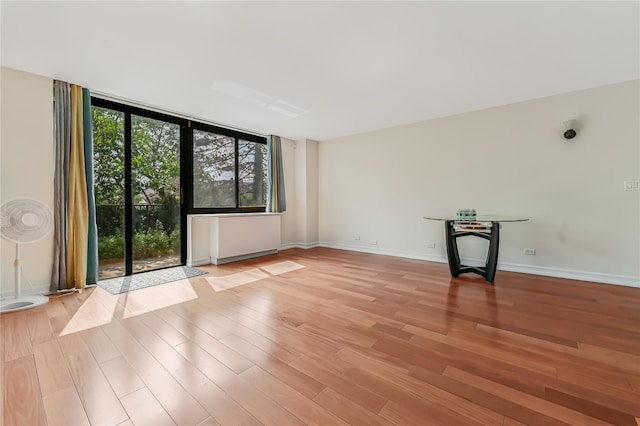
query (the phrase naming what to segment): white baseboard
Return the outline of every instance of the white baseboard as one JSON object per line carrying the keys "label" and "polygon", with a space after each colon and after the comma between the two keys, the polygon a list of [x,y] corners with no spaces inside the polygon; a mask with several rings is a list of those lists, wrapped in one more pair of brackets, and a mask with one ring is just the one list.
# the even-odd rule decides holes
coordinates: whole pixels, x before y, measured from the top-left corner
{"label": "white baseboard", "polygon": [[279,249],[280,251],[294,248],[307,249],[318,247],[320,246],[319,242],[306,243],[298,242],[293,242],[295,243],[290,243],[282,244]]}
{"label": "white baseboard", "polygon": [[498,269],[508,271],[567,279],[617,285],[640,288],[640,277],[612,274],[606,274],[589,271],[581,271],[559,268],[537,266],[498,262]]}
{"label": "white baseboard", "polygon": [[186,264],[186,266],[190,267],[194,267],[198,266],[207,265],[211,264],[211,258],[209,257],[203,257],[205,258],[193,259],[187,259]]}
{"label": "white baseboard", "polygon": [[400,257],[413,259],[430,261],[442,263],[447,263],[446,257],[439,255],[430,255],[422,253],[395,250],[378,248],[379,247],[356,246],[337,243],[322,242],[319,242],[319,247],[333,248],[337,249],[383,255]]}
{"label": "white baseboard", "polygon": [[268,250],[259,252],[251,253],[235,256],[224,258],[220,258],[210,257],[210,263],[214,265],[220,265],[253,258],[260,257],[277,253],[278,252],[277,248],[272,250]]}
{"label": "white baseboard", "polygon": [[[528,265],[512,263],[507,263],[498,261],[497,269],[506,271],[537,275],[600,283],[626,286],[640,288],[640,277],[611,274],[606,274],[588,271],[581,271],[568,269]],[[448,263],[447,258],[442,255],[432,255],[421,253],[376,248],[325,242],[321,241],[318,246],[360,252],[392,256],[436,262],[441,263]],[[479,259],[462,258],[461,262],[470,266],[480,266],[484,265],[484,261]]]}

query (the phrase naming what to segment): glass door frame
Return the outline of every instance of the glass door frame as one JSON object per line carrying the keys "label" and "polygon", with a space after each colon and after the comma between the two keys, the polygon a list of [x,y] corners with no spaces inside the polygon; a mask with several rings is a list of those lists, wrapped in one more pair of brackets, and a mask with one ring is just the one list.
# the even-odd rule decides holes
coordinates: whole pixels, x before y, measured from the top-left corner
{"label": "glass door frame", "polygon": [[125,243],[124,257],[125,269],[125,276],[133,275],[133,242],[134,228],[133,217],[134,213],[132,171],[132,115],[139,116],[175,124],[180,126],[180,145],[179,149],[180,165],[180,264],[185,266],[187,253],[187,203],[185,203],[185,190],[190,178],[189,174],[190,170],[188,160],[185,156],[185,148],[187,144],[187,128],[190,124],[188,120],[177,117],[92,96],[91,101],[92,106],[110,109],[124,114],[124,147],[125,151],[124,162],[124,203],[125,227],[124,231]]}

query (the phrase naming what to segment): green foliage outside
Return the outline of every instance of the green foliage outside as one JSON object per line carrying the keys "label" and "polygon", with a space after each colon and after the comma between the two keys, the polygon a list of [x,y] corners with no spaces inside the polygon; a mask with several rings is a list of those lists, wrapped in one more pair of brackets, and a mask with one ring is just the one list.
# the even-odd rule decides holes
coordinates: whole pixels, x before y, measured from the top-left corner
{"label": "green foliage outside", "polygon": [[[144,232],[138,232],[134,234],[133,245],[133,249],[134,259],[143,259],[174,254],[179,252],[180,248],[180,233],[177,229],[169,234],[162,230],[151,230]],[[121,230],[119,233],[98,237],[98,250],[100,259],[124,259],[124,234]]]}
{"label": "green foliage outside", "polygon": [[[236,207],[235,178],[236,168],[235,149],[235,138],[195,129],[193,133],[193,194],[195,207],[229,207]],[[249,141],[238,140],[238,174],[239,207],[258,206],[264,206],[266,202],[266,186],[267,154],[266,145]]]}
{"label": "green foliage outside", "polygon": [[[134,260],[180,253],[179,166],[179,125],[133,115],[131,120],[132,136],[132,187],[134,206],[134,235],[133,248]],[[96,209],[98,232],[98,259],[122,259],[124,255],[124,149],[124,114],[107,108],[93,107],[94,166]]]}

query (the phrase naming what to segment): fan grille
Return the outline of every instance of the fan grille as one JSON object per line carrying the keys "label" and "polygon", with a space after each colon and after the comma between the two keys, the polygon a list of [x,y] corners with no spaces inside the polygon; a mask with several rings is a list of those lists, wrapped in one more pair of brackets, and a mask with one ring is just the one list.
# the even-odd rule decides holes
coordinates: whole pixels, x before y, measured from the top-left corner
{"label": "fan grille", "polygon": [[25,243],[37,241],[45,237],[51,229],[52,221],[52,214],[48,207],[40,201],[32,199],[23,198],[11,200],[2,205],[0,212],[1,224],[1,233],[2,237],[10,241],[18,243]]}

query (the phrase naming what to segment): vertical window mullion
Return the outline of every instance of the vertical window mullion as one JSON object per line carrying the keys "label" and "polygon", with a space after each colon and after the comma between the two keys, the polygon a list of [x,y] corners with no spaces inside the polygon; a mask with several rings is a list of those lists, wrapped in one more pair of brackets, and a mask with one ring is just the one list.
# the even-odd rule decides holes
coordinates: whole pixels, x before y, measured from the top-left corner
{"label": "vertical window mullion", "polygon": [[125,152],[125,174],[124,178],[125,182],[125,275],[132,275],[133,265],[133,204],[132,181],[132,137],[131,133],[132,129],[131,116],[131,112],[125,112],[125,121],[124,132],[125,142],[124,146]]}
{"label": "vertical window mullion", "polygon": [[239,141],[237,137],[233,139],[235,139],[235,152],[234,156],[235,164],[235,194],[236,202],[235,209],[239,208],[240,202],[240,194],[239,187],[240,189],[239,177],[240,173],[239,172]]}
{"label": "vertical window mullion", "polygon": [[193,147],[193,130],[191,126],[191,122],[187,120],[187,123],[180,126],[180,171],[181,175],[180,180],[180,196],[181,202],[180,206],[181,216],[181,248],[181,263],[186,265],[187,245],[187,213],[193,206],[192,191],[193,193],[192,168],[193,157],[192,153]]}

